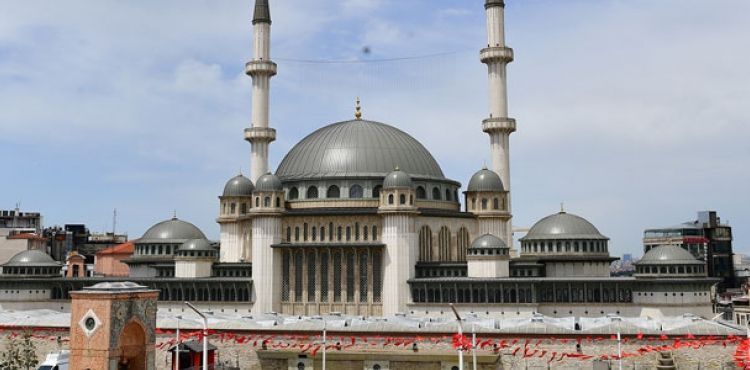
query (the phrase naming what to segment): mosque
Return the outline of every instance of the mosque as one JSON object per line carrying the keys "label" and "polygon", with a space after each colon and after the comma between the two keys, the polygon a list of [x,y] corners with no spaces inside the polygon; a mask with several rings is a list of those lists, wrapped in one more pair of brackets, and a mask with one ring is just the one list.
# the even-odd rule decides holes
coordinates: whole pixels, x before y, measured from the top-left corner
{"label": "mosque", "polygon": [[[306,136],[288,152],[274,172],[268,166],[269,145],[276,139],[276,132],[269,124],[269,92],[271,79],[278,73],[270,54],[271,17],[268,0],[256,0],[253,19],[254,54],[245,71],[252,79],[252,125],[243,132],[251,147],[251,175],[230,178],[218,199],[219,242],[208,241],[203,232],[190,223],[174,218],[154,225],[135,241],[135,253],[125,261],[131,270],[128,280],[159,289],[159,306],[181,305],[184,300],[195,301],[198,305],[238,309],[259,314],[271,312],[298,315],[319,315],[337,312],[349,315],[386,316],[407,312],[427,315],[445,311],[451,302],[463,311],[477,311],[500,315],[599,316],[606,314],[637,316],[648,314],[676,315],[690,312],[704,316],[711,315],[711,288],[719,279],[707,278],[704,263],[678,247],[663,246],[652,249],[639,261],[634,277],[610,277],[609,239],[585,218],[562,211],[539,219],[521,239],[518,251],[513,246],[511,180],[509,163],[511,134],[516,131],[516,121],[508,116],[506,70],[514,51],[505,44],[504,0],[486,0],[487,40],[479,55],[481,62],[487,65],[489,84],[489,114],[480,127],[489,137],[492,167],[479,169],[469,180],[464,192],[459,181],[447,177],[428,149],[414,137],[392,125],[363,119],[358,103],[353,119],[326,125]],[[68,299],[67,292],[78,288],[79,280],[57,277],[54,261],[31,251],[22,253],[3,266],[0,284],[21,283],[52,301]],[[23,289],[6,291],[2,299],[26,300]],[[86,278],[86,286],[98,278]]]}

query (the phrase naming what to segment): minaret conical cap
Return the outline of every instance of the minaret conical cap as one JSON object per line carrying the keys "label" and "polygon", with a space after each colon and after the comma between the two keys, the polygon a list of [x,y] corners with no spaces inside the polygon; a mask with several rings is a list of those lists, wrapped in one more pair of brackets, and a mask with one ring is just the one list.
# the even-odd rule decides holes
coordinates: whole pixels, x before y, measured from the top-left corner
{"label": "minaret conical cap", "polygon": [[268,0],[256,0],[254,10],[253,18],[252,23],[255,24],[260,22],[271,23],[270,10],[269,4]]}

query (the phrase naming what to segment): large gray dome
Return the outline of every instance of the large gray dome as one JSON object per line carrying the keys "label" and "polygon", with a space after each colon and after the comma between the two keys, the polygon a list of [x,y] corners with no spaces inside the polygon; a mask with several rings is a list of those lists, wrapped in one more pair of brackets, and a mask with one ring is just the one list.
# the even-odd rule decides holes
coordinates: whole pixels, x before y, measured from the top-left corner
{"label": "large gray dome", "polygon": [[548,216],[535,223],[521,240],[552,239],[609,239],[601,234],[595,226],[585,219],[576,215],[564,212],[559,213]]}
{"label": "large gray dome", "polygon": [[242,175],[238,175],[229,180],[224,187],[223,196],[251,196],[254,189],[255,188],[251,180],[246,177]]}
{"label": "large gray dome", "polygon": [[39,250],[27,250],[18,253],[15,255],[6,263],[2,266],[60,266],[61,264],[53,259],[51,256]]}
{"label": "large gray dome", "polygon": [[279,165],[277,175],[284,181],[308,179],[372,177],[383,177],[397,167],[417,178],[446,179],[439,165],[426,148],[410,135],[394,127],[381,123],[363,120],[354,120],[331,124],[315,131],[303,139],[290,150]]}
{"label": "large gray dome", "polygon": [[495,192],[504,191],[504,187],[502,181],[497,173],[484,168],[473,175],[470,180],[467,189],[470,192],[478,192],[482,191]]}
{"label": "large gray dome", "polygon": [[636,263],[639,265],[682,265],[689,264],[702,265],[705,263],[695,258],[689,251],[675,245],[661,245],[653,248],[646,253],[641,260]]}
{"label": "large gray dome", "polygon": [[167,242],[183,242],[190,239],[206,239],[206,237],[201,230],[191,223],[180,220],[175,217],[175,218],[158,223],[147,230],[144,234],[142,238],[136,242],[140,244],[144,243]]}

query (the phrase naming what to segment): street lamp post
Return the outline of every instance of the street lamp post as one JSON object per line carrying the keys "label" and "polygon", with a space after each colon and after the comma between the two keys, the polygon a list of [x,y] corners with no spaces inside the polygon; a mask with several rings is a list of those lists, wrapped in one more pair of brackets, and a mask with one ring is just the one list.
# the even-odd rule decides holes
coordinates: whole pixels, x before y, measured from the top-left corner
{"label": "street lamp post", "polygon": [[202,318],[203,324],[203,343],[202,370],[208,370],[208,328],[207,317],[201,312],[193,305],[189,302],[185,301],[184,303],[192,310],[196,313]]}
{"label": "street lamp post", "polygon": [[[460,316],[453,303],[450,303],[450,306],[457,320],[458,326],[458,332],[459,338],[463,338],[462,324],[462,320]],[[459,366],[459,370],[463,370],[463,349],[461,344],[458,349]]]}
{"label": "street lamp post", "polygon": [[182,318],[181,314],[175,317],[177,321],[176,332],[176,337],[175,358],[175,370],[179,370],[180,368],[179,362],[180,360],[180,351],[181,353],[180,346],[181,343],[180,338],[180,321]]}
{"label": "street lamp post", "polygon": [[622,370],[622,358],[621,339],[621,333],[619,329],[618,329],[617,333],[618,351],[618,358],[619,370]]}

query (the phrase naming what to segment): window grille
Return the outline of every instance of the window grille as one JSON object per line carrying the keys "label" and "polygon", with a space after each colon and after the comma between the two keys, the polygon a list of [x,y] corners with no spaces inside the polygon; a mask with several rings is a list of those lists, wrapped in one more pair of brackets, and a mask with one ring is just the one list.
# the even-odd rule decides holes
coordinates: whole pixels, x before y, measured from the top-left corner
{"label": "window grille", "polygon": [[307,255],[307,290],[308,294],[307,301],[310,302],[315,302],[316,284],[316,257],[314,252]]}
{"label": "window grille", "polygon": [[377,226],[373,225],[372,228],[372,240],[374,241],[378,240],[378,230]]}
{"label": "window grille", "polygon": [[448,227],[444,226],[440,228],[439,236],[439,257],[440,261],[447,261],[451,259],[450,252],[450,240],[451,236]]}
{"label": "window grille", "polygon": [[372,197],[375,198],[379,198],[382,187],[383,186],[378,185],[374,187],[372,191]]}
{"label": "window grille", "polygon": [[334,298],[334,302],[340,302],[341,300],[341,253],[335,252],[333,255],[333,278]]}
{"label": "window grille", "polygon": [[284,251],[282,255],[282,302],[289,302],[290,284],[290,256],[288,251]]}
{"label": "window grille", "polygon": [[318,197],[318,191],[317,187],[313,186],[311,186],[307,189],[306,198],[309,199],[317,199]]}
{"label": "window grille", "polygon": [[381,302],[382,278],[382,257],[380,252],[374,252],[372,258],[372,269],[373,283],[372,281],[373,289],[373,302],[377,303]]}
{"label": "window grille", "polygon": [[339,198],[340,196],[340,191],[339,187],[335,185],[332,185],[328,188],[326,196],[328,198]]}
{"label": "window grille", "polygon": [[363,240],[367,241],[368,239],[368,227],[365,225],[363,228]]}
{"label": "window grille", "polygon": [[313,242],[316,241],[317,237],[317,228],[313,226],[311,229],[311,239]]}
{"label": "window grille", "polygon": [[355,280],[354,272],[355,268],[355,255],[351,252],[347,252],[346,257],[346,266],[347,302],[354,302]]}
{"label": "window grille", "polygon": [[432,239],[432,233],[430,228],[426,224],[420,228],[419,235],[419,261],[431,261]]}
{"label": "window grille", "polygon": [[295,284],[294,288],[295,292],[295,302],[299,302],[302,301],[303,281],[303,263],[304,257],[302,252],[297,252],[295,255]]}
{"label": "window grille", "polygon": [[441,200],[441,193],[439,189],[440,188],[434,187],[432,191],[432,196],[434,200]]}
{"label": "window grille", "polygon": [[359,259],[359,282],[360,302],[367,302],[368,298],[368,254],[365,250],[365,252],[361,253]]}
{"label": "window grille", "polygon": [[360,227],[359,223],[355,223],[354,233],[355,235],[355,241],[359,241],[360,237]]}
{"label": "window grille", "polygon": [[326,230],[324,226],[321,226],[320,229],[320,240],[325,242]]}
{"label": "window grille", "polygon": [[304,241],[308,241],[308,225],[309,224],[305,223],[303,225],[303,239]]}
{"label": "window grille", "polygon": [[328,252],[320,252],[320,280],[321,302],[327,302],[328,300]]}

